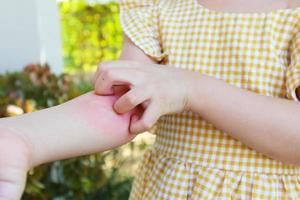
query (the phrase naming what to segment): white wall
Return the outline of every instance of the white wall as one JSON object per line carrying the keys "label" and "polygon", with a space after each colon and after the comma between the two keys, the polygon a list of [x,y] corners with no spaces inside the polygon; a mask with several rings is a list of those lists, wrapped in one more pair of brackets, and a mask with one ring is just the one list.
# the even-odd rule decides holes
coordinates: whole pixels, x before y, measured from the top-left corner
{"label": "white wall", "polygon": [[0,0],[0,73],[7,71],[21,70],[26,64],[40,62],[48,62],[54,72],[59,73],[62,71],[63,67],[61,48],[61,37],[59,15],[57,4],[55,0]]}

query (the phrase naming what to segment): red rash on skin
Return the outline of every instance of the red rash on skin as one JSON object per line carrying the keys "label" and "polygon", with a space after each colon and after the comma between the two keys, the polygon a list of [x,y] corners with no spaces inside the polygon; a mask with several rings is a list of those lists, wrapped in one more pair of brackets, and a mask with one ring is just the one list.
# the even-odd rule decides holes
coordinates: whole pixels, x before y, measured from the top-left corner
{"label": "red rash on skin", "polygon": [[130,117],[131,113],[123,114],[121,115],[116,113],[113,109],[113,104],[118,98],[114,96],[101,96],[97,95],[92,92],[83,95],[75,99],[70,102],[72,105],[72,102],[76,103],[77,110],[73,112],[78,117],[82,120],[83,118],[88,124],[90,126],[105,133],[129,133],[129,127]]}

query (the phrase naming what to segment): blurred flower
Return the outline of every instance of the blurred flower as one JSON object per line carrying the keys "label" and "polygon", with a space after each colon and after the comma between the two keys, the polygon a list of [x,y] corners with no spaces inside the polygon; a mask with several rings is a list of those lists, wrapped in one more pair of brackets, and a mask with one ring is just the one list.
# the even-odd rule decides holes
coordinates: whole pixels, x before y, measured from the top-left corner
{"label": "blurred flower", "polygon": [[15,116],[19,115],[24,114],[24,113],[23,109],[15,105],[8,105],[6,111],[9,117],[10,116]]}

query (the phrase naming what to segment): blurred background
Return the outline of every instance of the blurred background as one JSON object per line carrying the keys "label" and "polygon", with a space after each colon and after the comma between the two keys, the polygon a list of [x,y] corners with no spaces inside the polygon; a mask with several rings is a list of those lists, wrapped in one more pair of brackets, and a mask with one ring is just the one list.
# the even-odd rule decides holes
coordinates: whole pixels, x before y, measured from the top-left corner
{"label": "blurred background", "polygon": [[[35,111],[57,105],[76,97],[92,89],[91,78],[99,62],[118,59],[122,44],[122,32],[119,22],[118,9],[118,2],[109,0],[28,0],[24,1],[14,0],[2,0],[0,6],[0,117],[7,117]],[[139,136],[132,142],[117,149],[93,155],[56,162],[38,167],[30,171],[27,185],[23,199],[34,200],[65,200],[69,199],[76,200],[102,200],[128,199],[134,173],[146,148],[154,142],[154,136],[148,133]]]}

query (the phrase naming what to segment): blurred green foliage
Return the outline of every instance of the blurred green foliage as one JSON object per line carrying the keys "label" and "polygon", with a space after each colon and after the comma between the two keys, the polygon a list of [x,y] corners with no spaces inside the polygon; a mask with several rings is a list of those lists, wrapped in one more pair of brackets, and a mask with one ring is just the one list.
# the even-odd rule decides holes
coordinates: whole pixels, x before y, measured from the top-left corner
{"label": "blurred green foliage", "polygon": [[120,53],[122,42],[122,31],[119,23],[118,6],[117,2],[111,2],[103,4],[87,3],[86,0],[71,0],[67,1],[60,2],[60,7],[62,31],[64,54],[65,72],[72,73],[80,71],[95,71],[96,68],[99,62],[104,61],[117,59]]}
{"label": "blurred green foliage", "polygon": [[6,105],[17,105],[26,112],[30,112],[60,104],[77,96],[85,92],[92,90],[92,86],[89,82],[84,80],[84,77],[79,75],[73,76],[67,74],[55,75],[51,73],[48,65],[39,65],[31,64],[25,67],[24,72],[12,72],[0,75],[0,117],[4,117],[10,114],[4,110]]}
{"label": "blurred green foliage", "polygon": [[[150,141],[144,140],[132,142],[120,148],[102,153],[62,161],[58,161],[38,167],[30,171],[27,185],[23,199],[26,200],[48,200],[52,199],[57,200],[117,200],[128,199],[134,173],[139,159]],[[57,105],[91,90],[91,75],[70,75],[66,74],[56,75],[52,74],[48,65],[38,65],[30,64],[22,72],[8,73],[0,75],[0,113],[1,117],[6,117],[35,111],[41,109]],[[8,109],[13,105],[15,109]]]}

